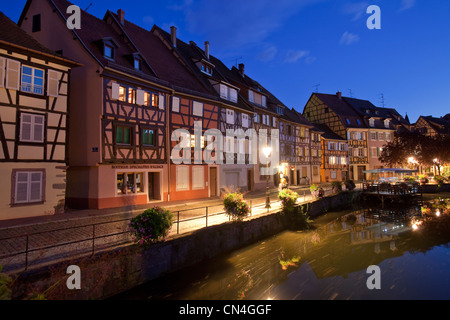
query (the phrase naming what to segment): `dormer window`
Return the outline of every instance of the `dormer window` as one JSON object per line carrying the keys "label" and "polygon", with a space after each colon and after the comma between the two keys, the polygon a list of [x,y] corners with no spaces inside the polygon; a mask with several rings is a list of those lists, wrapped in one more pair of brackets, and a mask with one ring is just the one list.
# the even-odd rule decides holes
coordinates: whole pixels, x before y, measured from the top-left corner
{"label": "dormer window", "polygon": [[139,58],[135,57],[134,60],[134,66],[135,70],[140,71],[142,70],[142,60]]}
{"label": "dormer window", "polygon": [[211,67],[205,64],[202,64],[201,67],[201,71],[209,75],[212,75],[212,71]]}
{"label": "dormer window", "polygon": [[267,107],[267,97],[259,93],[249,90],[249,101],[258,105],[265,107]]}
{"label": "dormer window", "polygon": [[106,44],[104,46],[104,55],[105,57],[110,59],[114,59],[114,47],[110,45]]}
{"label": "dormer window", "polygon": [[277,113],[280,115],[284,115],[284,108],[282,107],[277,107]]}
{"label": "dormer window", "polygon": [[223,99],[236,103],[238,99],[238,91],[237,89],[222,83],[221,83],[219,87],[220,89],[220,97]]}
{"label": "dormer window", "polygon": [[370,127],[374,127],[375,125],[375,119],[369,119],[369,123]]}
{"label": "dormer window", "polygon": [[385,128],[389,128],[390,126],[390,119],[386,119],[384,122]]}

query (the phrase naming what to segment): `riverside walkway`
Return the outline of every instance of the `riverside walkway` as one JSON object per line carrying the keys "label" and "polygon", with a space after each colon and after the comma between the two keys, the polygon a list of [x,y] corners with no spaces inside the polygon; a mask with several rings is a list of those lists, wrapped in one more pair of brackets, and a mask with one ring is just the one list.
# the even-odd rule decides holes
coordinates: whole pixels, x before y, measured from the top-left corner
{"label": "riverside walkway", "polygon": [[[130,245],[134,242],[128,231],[128,225],[131,218],[141,213],[150,206],[145,206],[104,210],[88,210],[72,211],[57,215],[35,218],[5,221],[0,221],[0,264],[5,272],[14,272],[30,269],[59,261],[87,256],[100,252]],[[176,237],[200,229],[227,222],[230,218],[223,212],[223,200],[216,198],[186,203],[177,202],[167,203],[158,203],[154,205],[170,210],[174,213],[174,224],[168,237]],[[265,209],[265,191],[247,193],[245,198],[251,205],[250,219],[264,215],[279,212],[281,205],[277,198],[278,190],[271,189],[271,209]],[[298,203],[305,203],[313,200],[308,187],[294,187],[290,188],[299,193]],[[327,194],[331,193],[330,186],[323,186]]]}

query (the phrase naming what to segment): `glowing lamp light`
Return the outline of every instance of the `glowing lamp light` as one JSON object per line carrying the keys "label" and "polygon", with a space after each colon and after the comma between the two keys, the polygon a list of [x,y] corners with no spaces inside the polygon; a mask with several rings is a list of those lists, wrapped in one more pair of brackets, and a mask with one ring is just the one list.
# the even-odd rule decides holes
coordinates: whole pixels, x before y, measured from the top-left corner
{"label": "glowing lamp light", "polygon": [[439,210],[436,211],[436,216],[439,217],[440,217],[441,214]]}
{"label": "glowing lamp light", "polygon": [[264,155],[268,158],[270,155],[272,151],[272,148],[270,147],[265,147],[263,150]]}
{"label": "glowing lamp light", "polygon": [[415,223],[412,225],[412,229],[415,231],[418,230],[419,227],[418,227],[417,223]]}

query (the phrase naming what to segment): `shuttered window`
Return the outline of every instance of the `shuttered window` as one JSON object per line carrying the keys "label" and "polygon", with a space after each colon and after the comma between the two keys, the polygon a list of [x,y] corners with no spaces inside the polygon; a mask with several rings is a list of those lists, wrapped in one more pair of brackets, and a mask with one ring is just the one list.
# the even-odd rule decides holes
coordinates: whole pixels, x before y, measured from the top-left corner
{"label": "shuttered window", "polygon": [[193,174],[192,173],[193,178],[192,189],[204,189],[205,183],[205,170],[203,166],[199,166],[201,167],[194,167],[192,168]]}
{"label": "shuttered window", "polygon": [[20,72],[21,66],[20,62],[14,60],[8,59],[7,58],[6,79],[6,83],[5,87],[8,89],[15,90],[19,90],[20,84]]}
{"label": "shuttered window", "polygon": [[21,120],[20,127],[20,141],[23,142],[41,143],[44,142],[44,138],[45,116],[41,115],[22,113],[20,120]]}
{"label": "shuttered window", "polygon": [[117,126],[116,129],[116,143],[118,144],[127,145],[131,145],[131,141],[132,129],[131,127],[121,126]]}
{"label": "shuttered window", "polygon": [[176,169],[176,190],[179,191],[185,191],[189,190],[189,167],[185,166],[177,166]]}
{"label": "shuttered window", "polygon": [[14,186],[12,204],[19,204],[36,203],[44,201],[44,178],[45,172],[44,170],[30,171],[17,171],[13,170],[13,176]]}
{"label": "shuttered window", "polygon": [[154,130],[148,129],[143,129],[142,132],[142,144],[145,146],[155,146],[155,135]]}
{"label": "shuttered window", "polygon": [[159,94],[159,104],[158,102],[159,109],[164,110],[165,108],[165,96],[161,94]]}
{"label": "shuttered window", "polygon": [[233,124],[235,123],[235,119],[234,114],[235,116],[235,111],[233,110],[227,109],[226,112],[226,120],[227,124]]}

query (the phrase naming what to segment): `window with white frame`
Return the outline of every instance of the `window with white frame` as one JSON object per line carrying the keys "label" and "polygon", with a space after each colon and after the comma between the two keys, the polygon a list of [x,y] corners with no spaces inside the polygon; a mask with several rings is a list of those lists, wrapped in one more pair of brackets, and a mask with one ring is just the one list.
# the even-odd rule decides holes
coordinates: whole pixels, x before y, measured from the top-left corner
{"label": "window with white frame", "polygon": [[180,98],[176,97],[173,97],[172,102],[172,111],[174,112],[178,112],[176,113],[180,112]]}
{"label": "window with white frame", "polygon": [[176,169],[176,190],[179,191],[186,191],[190,189],[189,186],[189,167],[187,166],[177,166]]}
{"label": "window with white frame", "polygon": [[44,142],[44,135],[45,119],[44,115],[21,113],[20,120],[20,135],[19,139],[21,142],[40,143]]}
{"label": "window with white frame", "polygon": [[33,170],[27,171],[13,170],[13,174],[14,188],[12,191],[13,197],[12,204],[25,204],[40,203],[45,201],[44,196],[45,184],[45,170]]}
{"label": "window with white frame", "polygon": [[193,190],[197,189],[204,189],[205,183],[205,170],[203,166],[196,166],[192,168],[192,175],[193,179],[192,184],[192,188]]}
{"label": "window with white frame", "polygon": [[45,74],[44,70],[23,65],[22,67],[21,90],[22,91],[42,95],[44,94],[44,74]]}

